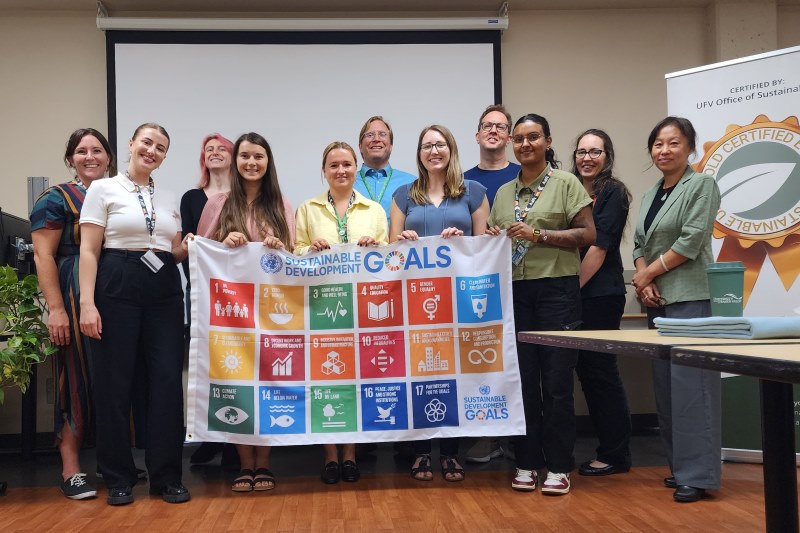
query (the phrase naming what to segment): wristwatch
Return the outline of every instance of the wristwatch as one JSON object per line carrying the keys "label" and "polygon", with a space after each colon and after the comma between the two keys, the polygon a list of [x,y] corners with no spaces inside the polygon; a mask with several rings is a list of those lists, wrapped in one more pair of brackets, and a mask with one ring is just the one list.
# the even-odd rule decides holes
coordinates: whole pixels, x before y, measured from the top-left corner
{"label": "wristwatch", "polygon": [[533,242],[537,242],[538,243],[541,239],[541,235],[542,233],[540,229],[534,227],[533,232]]}

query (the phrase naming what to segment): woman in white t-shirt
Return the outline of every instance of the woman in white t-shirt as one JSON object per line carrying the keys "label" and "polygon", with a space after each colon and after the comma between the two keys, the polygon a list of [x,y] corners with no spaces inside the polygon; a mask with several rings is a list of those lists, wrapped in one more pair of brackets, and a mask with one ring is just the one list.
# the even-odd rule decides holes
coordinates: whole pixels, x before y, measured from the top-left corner
{"label": "woman in white t-shirt", "polygon": [[132,487],[137,479],[130,447],[129,413],[135,385],[135,367],[142,362],[147,380],[146,463],[150,480],[150,494],[162,496],[169,504],[190,500],[189,492],[181,483],[181,455],[184,436],[182,375],[183,353],[183,297],[179,272],[176,266],[186,255],[181,243],[181,223],[177,196],[156,186],[151,174],[163,163],[170,141],[167,132],[157,124],[147,123],[138,127],[129,143],[130,159],[126,171],[106,180],[100,180],[88,191],[81,214],[80,296],[81,330],[88,337],[93,373],[97,428],[97,461],[108,490],[107,502],[112,506],[133,503]]}

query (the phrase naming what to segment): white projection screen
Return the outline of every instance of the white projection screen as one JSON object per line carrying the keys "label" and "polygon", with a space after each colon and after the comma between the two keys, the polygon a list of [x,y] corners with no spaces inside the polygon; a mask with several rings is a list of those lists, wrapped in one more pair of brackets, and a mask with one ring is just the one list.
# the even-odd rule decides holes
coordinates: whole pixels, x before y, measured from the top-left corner
{"label": "white projection screen", "polygon": [[252,130],[265,136],[272,148],[282,190],[295,207],[326,189],[321,178],[321,154],[329,141],[347,141],[358,152],[358,133],[367,117],[382,114],[391,124],[395,135],[391,165],[416,175],[415,148],[421,128],[434,123],[446,125],[456,136],[464,170],[478,163],[478,149],[475,138],[479,115],[486,106],[500,101],[500,31],[441,32],[241,33],[215,32],[152,32],[108,31],[107,38],[109,134],[122,169],[128,158],[128,141],[136,126],[147,121],[163,124],[171,136],[171,146],[163,166],[154,175],[158,184],[180,194],[196,185],[199,175],[200,141],[207,133],[218,132],[234,141],[241,134]]}

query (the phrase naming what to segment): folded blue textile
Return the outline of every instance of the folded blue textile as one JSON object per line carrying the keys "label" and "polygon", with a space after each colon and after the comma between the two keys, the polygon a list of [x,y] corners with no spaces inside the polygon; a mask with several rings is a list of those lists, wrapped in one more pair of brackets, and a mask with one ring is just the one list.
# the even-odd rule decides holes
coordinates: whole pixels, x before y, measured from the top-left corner
{"label": "folded blue textile", "polygon": [[669,318],[655,318],[654,322],[660,335],[673,336],[755,339],[786,338],[800,338],[800,316],[792,316],[788,317],[711,317],[687,319]]}

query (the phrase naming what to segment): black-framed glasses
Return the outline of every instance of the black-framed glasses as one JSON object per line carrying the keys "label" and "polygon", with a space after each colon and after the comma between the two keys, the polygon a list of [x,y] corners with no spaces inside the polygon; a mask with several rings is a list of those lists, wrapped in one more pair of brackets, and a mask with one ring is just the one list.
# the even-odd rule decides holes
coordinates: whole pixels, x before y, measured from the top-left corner
{"label": "black-framed glasses", "polygon": [[531,132],[526,135],[517,134],[512,137],[512,142],[518,145],[523,144],[526,139],[532,144],[536,142],[544,137],[544,135],[535,132]]}
{"label": "black-framed glasses", "polygon": [[587,156],[591,159],[596,159],[600,157],[604,152],[603,150],[599,149],[593,149],[587,150],[583,149],[579,149],[574,152],[575,159],[582,159]]}
{"label": "black-framed glasses", "polygon": [[371,140],[377,137],[381,139],[385,139],[389,136],[388,132],[384,131],[380,131],[378,132],[368,132],[364,134],[364,138]]}
{"label": "black-framed glasses", "polygon": [[420,150],[424,152],[431,152],[435,147],[438,152],[441,152],[448,148],[447,143],[443,142],[439,142],[435,143],[425,143],[420,146]]}
{"label": "black-framed glasses", "polygon": [[486,122],[482,122],[480,125],[481,130],[488,133],[495,127],[499,133],[504,133],[510,130],[510,125],[506,123]]}

